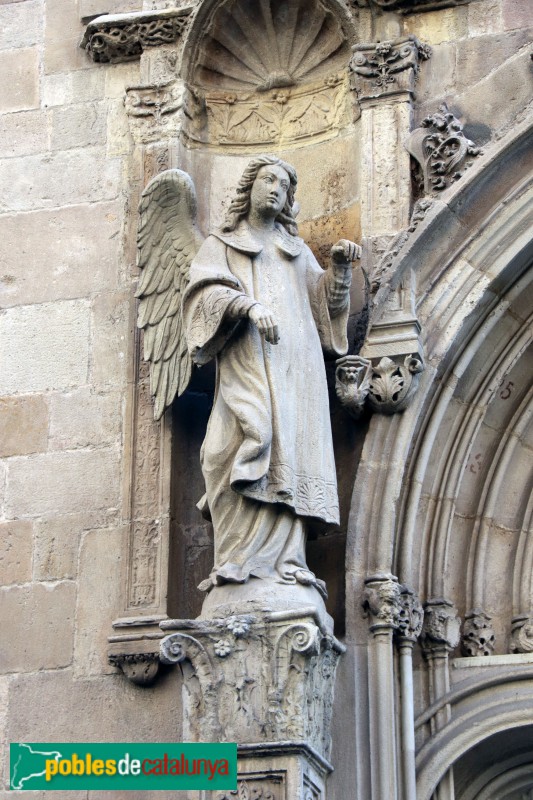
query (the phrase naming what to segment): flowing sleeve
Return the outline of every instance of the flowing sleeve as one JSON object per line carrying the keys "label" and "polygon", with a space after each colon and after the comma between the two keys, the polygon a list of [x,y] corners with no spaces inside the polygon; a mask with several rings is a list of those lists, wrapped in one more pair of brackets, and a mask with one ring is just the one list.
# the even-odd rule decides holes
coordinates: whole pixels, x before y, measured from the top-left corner
{"label": "flowing sleeve", "polygon": [[351,279],[351,269],[341,280],[335,277],[333,270],[323,270],[308,247],[306,247],[307,265],[306,269],[307,283],[314,319],[317,327],[323,349],[327,355],[338,357],[346,354],[348,350],[347,327],[349,312],[349,294]]}
{"label": "flowing sleeve", "polygon": [[188,348],[194,362],[199,365],[206,364],[221,350],[237,329],[242,318],[246,317],[249,309],[255,302],[245,294],[240,283],[230,270],[227,262],[226,245],[214,236],[208,236],[191,265],[189,284],[183,298],[183,312]]}

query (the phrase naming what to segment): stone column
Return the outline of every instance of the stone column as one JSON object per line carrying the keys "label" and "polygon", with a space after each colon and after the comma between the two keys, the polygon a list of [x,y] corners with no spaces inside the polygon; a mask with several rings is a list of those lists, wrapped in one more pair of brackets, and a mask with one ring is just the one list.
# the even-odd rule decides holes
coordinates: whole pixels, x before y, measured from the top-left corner
{"label": "stone column", "polygon": [[[336,664],[345,647],[334,638],[315,609],[309,607],[291,611],[261,611],[195,620],[170,620],[160,623],[166,635],[161,643],[161,659],[165,664],[181,664],[184,714],[183,738],[187,741],[236,741],[238,745],[238,767],[239,797],[290,798],[294,800],[326,800],[325,779],[332,768],[329,762],[331,744],[330,732]],[[202,800],[220,800],[220,794],[205,792]]]}
{"label": "stone column", "polygon": [[369,620],[370,639],[368,649],[370,743],[372,800],[394,800],[397,796],[397,775],[395,721],[395,702],[393,648],[393,635],[399,623],[400,607],[400,587],[395,576],[387,573],[380,573],[366,578],[363,602],[363,609]]}
{"label": "stone column", "polygon": [[400,681],[401,698],[400,719],[401,740],[400,745],[402,768],[403,800],[416,800],[415,738],[412,654],[414,645],[421,632],[424,614],[417,595],[408,586],[402,586],[399,599],[400,607],[398,625],[396,632],[396,641],[399,653]]}
{"label": "stone column", "polygon": [[[449,655],[458,646],[460,639],[460,619],[452,602],[442,598],[436,598],[427,601],[424,608],[424,621],[421,639],[422,649],[429,666],[429,687],[430,703],[433,703],[448,693],[450,689],[449,666]],[[434,794],[435,800],[454,800],[454,787],[453,772],[451,768],[442,779]],[[433,716],[431,723],[433,733],[447,724],[451,718],[451,707],[447,704]]]}

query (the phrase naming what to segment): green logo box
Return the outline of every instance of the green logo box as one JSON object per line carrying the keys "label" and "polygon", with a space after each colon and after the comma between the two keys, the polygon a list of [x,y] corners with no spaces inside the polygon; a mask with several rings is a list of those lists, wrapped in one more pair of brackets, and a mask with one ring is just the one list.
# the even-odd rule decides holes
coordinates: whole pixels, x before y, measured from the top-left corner
{"label": "green logo box", "polygon": [[10,789],[15,790],[168,790],[237,790],[237,745],[233,743],[175,743],[10,743]]}

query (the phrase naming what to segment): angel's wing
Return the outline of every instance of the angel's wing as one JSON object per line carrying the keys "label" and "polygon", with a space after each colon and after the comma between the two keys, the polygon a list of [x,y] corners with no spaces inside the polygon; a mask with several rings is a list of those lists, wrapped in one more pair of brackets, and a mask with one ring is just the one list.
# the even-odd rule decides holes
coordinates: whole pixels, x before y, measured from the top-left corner
{"label": "angel's wing", "polygon": [[139,208],[140,216],[138,234],[138,265],[142,271],[136,295],[140,300],[137,325],[144,330],[144,359],[150,362],[151,392],[155,399],[154,417],[157,421],[174,399],[186,390],[192,371],[192,361],[188,352],[183,330],[181,301],[189,280],[190,264],[204,240],[196,224],[197,201],[194,185],[189,175],[177,168],[160,173],[149,182],[142,194]]}

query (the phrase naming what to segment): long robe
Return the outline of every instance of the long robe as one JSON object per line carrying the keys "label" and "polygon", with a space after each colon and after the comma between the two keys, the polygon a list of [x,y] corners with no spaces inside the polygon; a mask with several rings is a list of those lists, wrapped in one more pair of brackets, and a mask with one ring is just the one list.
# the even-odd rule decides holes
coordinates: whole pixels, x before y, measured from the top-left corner
{"label": "long robe", "polygon": [[[322,349],[335,356],[346,354],[348,301],[331,316],[332,274],[321,269],[306,244],[277,224],[274,233],[276,258],[267,257],[261,244],[255,240],[245,219],[231,233],[216,233],[207,238],[191,265],[190,282],[183,303],[189,350],[199,366],[217,357],[217,383],[214,403],[200,457],[207,491],[199,506],[208,511],[214,525],[215,563],[210,578],[199,587],[205,589],[227,581],[244,582],[250,577],[271,578],[284,583],[318,584],[305,562],[305,524],[308,517],[335,524],[339,522],[338,497],[329,413],[329,403]],[[279,325],[280,341],[274,345],[268,343],[249,319],[235,320],[232,310],[239,304],[247,309],[257,301],[271,310]]]}

